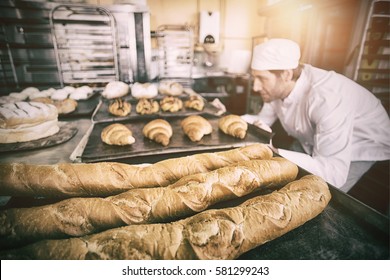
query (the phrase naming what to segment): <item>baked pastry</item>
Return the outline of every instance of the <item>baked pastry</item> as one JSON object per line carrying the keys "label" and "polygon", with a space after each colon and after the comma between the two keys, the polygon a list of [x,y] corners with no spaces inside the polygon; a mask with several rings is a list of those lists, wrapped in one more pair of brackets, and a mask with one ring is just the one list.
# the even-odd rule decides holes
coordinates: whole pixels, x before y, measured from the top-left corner
{"label": "baked pastry", "polygon": [[59,112],[57,113],[61,115],[68,114],[75,111],[78,105],[78,103],[76,100],[69,98],[68,98],[64,100],[59,100],[54,102],[54,104]]}
{"label": "baked pastry", "polygon": [[33,196],[56,197],[93,196],[105,196],[117,194],[135,188],[164,187],[187,175],[205,172],[236,163],[256,159],[270,159],[273,155],[271,149],[265,144],[259,143],[225,151],[210,153],[201,153],[177,158],[167,159],[159,162],[144,166],[112,162],[86,163],[63,163],[51,165],[38,165],[22,163],[12,163],[0,164],[0,195],[7,196]]}
{"label": "baked pastry", "polygon": [[189,99],[184,102],[185,109],[186,108],[193,109],[198,111],[202,111],[204,107],[205,103],[203,97],[197,94],[192,94],[194,95],[190,95]]}
{"label": "baked pastry", "polygon": [[155,97],[158,95],[158,91],[157,86],[151,83],[141,83],[135,82],[131,88],[131,93],[134,98],[138,99],[145,98],[150,99]]}
{"label": "baked pastry", "polygon": [[162,94],[172,96],[177,96],[182,94],[183,92],[183,86],[179,83],[174,81],[168,80],[161,80],[159,84],[159,92]]}
{"label": "baked pastry", "polygon": [[111,81],[113,82],[109,82],[104,89],[101,95],[106,98],[109,99],[119,98],[124,96],[128,94],[129,90],[129,86],[125,83],[120,81]]}
{"label": "baked pastry", "polygon": [[[219,202],[242,197],[262,188],[282,186],[294,180],[298,173],[298,166],[287,160],[280,157],[267,160],[257,160],[242,162],[232,166],[223,167],[213,171],[185,176],[174,183],[164,188],[143,188],[130,190],[121,194],[105,198],[76,198],[64,200],[58,203],[38,207],[26,208],[17,208],[0,211],[0,245],[3,247],[50,238],[49,239],[77,236],[82,236],[108,229],[133,224],[158,223],[170,221],[202,211]],[[45,217],[44,222],[40,217]]]}
{"label": "baked pastry", "polygon": [[164,97],[160,102],[160,106],[162,111],[167,112],[176,112],[180,111],[183,107],[183,103],[181,99],[176,97],[170,96],[166,96],[168,97]]}
{"label": "baked pastry", "polygon": [[58,120],[58,112],[55,106],[38,102],[28,102],[20,101],[22,102],[10,103],[0,105],[0,143],[6,143],[25,142],[51,136],[59,131]]}
{"label": "baked pastry", "polygon": [[200,141],[203,137],[205,135],[211,134],[212,132],[212,127],[208,120],[207,120],[201,116],[197,115],[192,115],[187,117],[181,121],[181,126],[184,133],[189,137],[191,141],[195,142]]}
{"label": "baked pastry", "polygon": [[211,259],[215,260],[230,259],[235,259],[244,253],[254,248],[279,237],[302,225],[320,214],[328,204],[331,198],[330,192],[326,182],[319,177],[312,175],[307,175],[299,180],[293,181],[278,191],[265,195],[260,195],[246,201],[239,206],[227,208],[206,210],[191,217],[170,223],[158,223],[142,225],[133,225],[112,229],[99,233],[78,238],[59,240],[45,240],[20,248],[1,252],[1,259],[146,259],[163,259],[167,260],[178,259]]}
{"label": "baked pastry", "polygon": [[147,115],[154,114],[158,112],[160,108],[158,102],[152,99],[140,98],[136,106],[136,112],[139,114],[143,115]]}
{"label": "baked pastry", "polygon": [[130,145],[134,143],[135,139],[132,135],[132,134],[131,130],[126,127],[125,125],[117,123],[116,123],[109,125],[104,128],[101,133],[101,140],[105,143],[109,145],[120,145],[118,146]]}
{"label": "baked pastry", "polygon": [[119,98],[118,98],[109,105],[108,110],[111,114],[116,115],[114,116],[124,117],[130,114],[131,112],[131,104]]}
{"label": "baked pastry", "polygon": [[144,127],[142,131],[144,136],[149,139],[161,144],[164,146],[168,146],[171,136],[172,138],[173,133],[171,125],[166,121],[162,119],[156,119],[147,123]]}
{"label": "baked pastry", "polygon": [[248,128],[248,124],[239,116],[238,115],[230,114],[231,115],[227,115],[220,118],[218,124],[220,130],[226,134],[237,138],[244,139]]}

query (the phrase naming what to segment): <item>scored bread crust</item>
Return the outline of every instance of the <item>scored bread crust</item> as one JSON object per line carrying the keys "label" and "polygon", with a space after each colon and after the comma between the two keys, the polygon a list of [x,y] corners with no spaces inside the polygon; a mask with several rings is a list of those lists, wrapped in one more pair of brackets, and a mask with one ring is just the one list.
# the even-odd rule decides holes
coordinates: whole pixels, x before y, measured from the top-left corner
{"label": "scored bread crust", "polygon": [[135,188],[166,186],[186,175],[205,172],[242,161],[254,159],[269,159],[274,154],[266,144],[257,143],[239,148],[218,152],[196,154],[184,157],[168,159],[149,165],[143,166],[112,162],[86,163],[62,163],[51,165],[38,165],[22,163],[6,163],[0,164],[0,195],[21,196],[67,197],[82,196],[107,196],[117,194]]}
{"label": "scored bread crust", "polygon": [[58,116],[58,112],[56,107],[51,104],[46,104],[38,102],[28,102],[20,101],[22,102],[10,103],[0,105],[0,128],[6,129],[19,128],[27,127],[36,125],[44,122],[53,120],[57,120]]}
{"label": "scored bread crust", "polygon": [[[17,208],[0,211],[0,245],[4,247],[24,242],[73,236],[81,236],[111,228],[127,225],[169,221],[205,210],[208,207],[219,202],[244,196],[262,187],[280,186],[294,180],[299,172],[296,165],[283,158],[275,158],[268,160],[257,160],[242,162],[232,166],[223,167],[214,171],[186,176],[174,183],[164,188],[151,188],[133,189],[115,196],[105,198],[73,198],[45,206],[30,208]],[[40,217],[45,217],[44,221]]]}
{"label": "scored bread crust", "polygon": [[170,223],[160,223],[140,225],[134,225],[108,230],[100,233],[77,238],[58,240],[44,240],[21,248],[0,253],[1,259],[163,259],[167,260],[180,259],[184,260],[195,259],[235,259],[244,253],[252,249],[276,238],[302,225],[322,212],[332,198],[327,185],[320,177],[313,175],[307,175],[299,180],[293,181],[281,189],[270,194],[257,196],[235,207],[210,210],[205,211],[185,219]]}

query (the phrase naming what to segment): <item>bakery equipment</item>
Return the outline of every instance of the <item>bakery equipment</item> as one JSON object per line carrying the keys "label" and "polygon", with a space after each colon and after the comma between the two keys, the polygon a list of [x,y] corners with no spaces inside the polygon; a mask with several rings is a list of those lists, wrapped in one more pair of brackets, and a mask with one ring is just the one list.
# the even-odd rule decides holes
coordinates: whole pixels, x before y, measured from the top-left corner
{"label": "bakery equipment", "polygon": [[[107,6],[100,6],[84,5],[83,11],[80,7],[82,5],[67,5],[45,1],[5,0],[0,2],[0,94],[7,94],[14,91],[19,91],[29,86],[33,86],[43,89],[51,87],[59,87],[62,81],[93,84],[101,81],[109,75],[127,83],[137,81],[146,81],[150,79],[151,44],[150,39],[150,18],[148,7],[143,5],[119,4]],[[51,11],[56,16],[62,13],[66,6],[71,11],[75,9],[78,15],[63,19],[56,17],[52,18],[53,22],[66,25],[62,26],[70,31],[75,25],[78,33],[73,35],[64,33],[54,39],[58,41],[70,39],[71,43],[61,45],[62,53],[68,51],[69,61],[61,59],[66,71],[60,71],[66,75],[61,77],[57,64],[57,56],[51,32]],[[111,48],[105,51],[99,50],[99,46],[112,46],[116,40],[116,48]],[[95,42],[100,45],[85,46],[86,42]],[[80,75],[80,69],[88,70],[89,74]],[[92,75],[92,68],[98,72],[99,76]],[[103,38],[113,43],[102,42]],[[83,43],[85,48],[80,48],[79,43]],[[101,29],[103,36],[97,36]],[[88,22],[87,17],[95,19]],[[118,63],[113,65],[115,58]],[[77,79],[72,78],[75,73]],[[78,47],[78,52],[74,47]]]}
{"label": "bakery equipment", "polygon": [[77,6],[59,5],[52,10],[50,16],[50,22],[52,30],[53,40],[61,86],[65,84],[86,83],[96,82],[102,84],[119,79],[118,61],[117,36],[115,21],[111,13],[104,8],[91,6]]}
{"label": "bakery equipment", "polygon": [[157,41],[159,53],[159,79],[167,79],[176,81],[187,87],[191,87],[192,79],[192,71],[194,52],[193,45],[194,47],[194,37],[192,29],[188,26],[176,25],[163,25],[158,27],[157,35]]}

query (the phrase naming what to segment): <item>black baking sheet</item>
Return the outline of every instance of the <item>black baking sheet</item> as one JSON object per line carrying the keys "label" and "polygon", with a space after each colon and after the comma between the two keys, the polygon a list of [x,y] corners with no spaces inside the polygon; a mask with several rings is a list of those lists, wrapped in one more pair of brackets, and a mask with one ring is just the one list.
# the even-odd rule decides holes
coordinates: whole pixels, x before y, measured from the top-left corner
{"label": "black baking sheet", "polygon": [[[101,100],[96,111],[92,117],[93,122],[106,122],[121,121],[139,119],[151,119],[155,118],[176,117],[187,116],[197,114],[203,114],[218,115],[219,109],[210,104],[209,102],[205,101],[205,105],[202,111],[198,111],[193,109],[185,108],[184,103],[189,97],[188,95],[181,95],[179,98],[183,101],[183,108],[177,112],[165,112],[160,109],[157,113],[148,115],[141,115],[136,112],[136,105],[139,100],[129,96],[122,98],[126,101],[130,103],[132,108],[130,113],[128,116],[122,117],[115,116],[109,113],[108,108],[110,104],[114,100],[110,100],[103,98]],[[152,98],[158,102],[165,96],[159,94],[156,98]]]}
{"label": "black baking sheet", "polygon": [[193,142],[184,134],[180,125],[181,120],[186,116],[164,118],[170,123],[173,129],[173,135],[168,146],[165,147],[160,144],[146,138],[142,135],[142,129],[150,119],[137,119],[125,122],[119,122],[125,125],[131,130],[136,141],[134,144],[126,146],[113,146],[103,143],[100,136],[102,129],[112,123],[96,123],[81,157],[81,161],[85,162],[104,161],[127,158],[148,156],[152,155],[173,154],[181,152],[192,152],[239,147],[251,143],[268,143],[273,135],[253,125],[249,125],[248,131],[246,137],[242,140],[225,134],[218,129],[218,117],[208,115],[203,117],[208,119],[213,128],[212,134],[203,136],[201,141],[197,142]]}

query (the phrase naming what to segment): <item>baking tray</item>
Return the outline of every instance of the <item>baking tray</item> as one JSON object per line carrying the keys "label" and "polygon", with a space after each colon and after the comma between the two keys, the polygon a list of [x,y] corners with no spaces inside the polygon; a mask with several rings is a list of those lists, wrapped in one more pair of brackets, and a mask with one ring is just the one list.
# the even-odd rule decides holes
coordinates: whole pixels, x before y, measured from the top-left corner
{"label": "baking tray", "polygon": [[[130,95],[128,95],[123,98],[122,99],[130,103],[132,108],[131,112],[128,116],[122,117],[115,116],[109,113],[108,108],[113,99],[109,100],[102,97],[98,105],[96,112],[92,115],[92,120],[97,123],[104,122],[109,122],[130,120],[139,119],[151,119],[155,118],[176,117],[187,116],[197,114],[201,114],[218,115],[220,110],[209,103],[210,102],[205,101],[205,105],[203,111],[198,111],[193,109],[189,109],[184,107],[184,103],[190,96],[183,94],[178,97],[183,101],[183,107],[180,111],[176,112],[165,112],[161,110],[155,114],[147,115],[141,115],[136,112],[136,104],[138,103],[138,99],[136,99]],[[152,100],[156,100],[158,102],[167,96],[159,94]]]}
{"label": "baking tray", "polygon": [[126,146],[113,146],[103,143],[100,136],[103,128],[109,125],[108,123],[97,123],[95,124],[81,157],[81,162],[113,161],[112,160],[135,158],[142,161],[142,157],[159,155],[165,157],[171,156],[182,152],[190,153],[239,147],[251,143],[268,143],[273,135],[253,125],[249,125],[246,137],[242,140],[225,134],[218,129],[218,122],[219,118],[211,115],[203,115],[209,121],[213,128],[213,132],[209,135],[205,135],[200,142],[192,142],[184,133],[180,125],[181,120],[186,116],[176,117],[169,117],[163,118],[171,124],[173,131],[173,135],[168,146],[165,147],[160,144],[146,138],[142,135],[142,129],[149,119],[137,119],[120,122],[125,125],[131,130],[136,141],[134,144]]}

